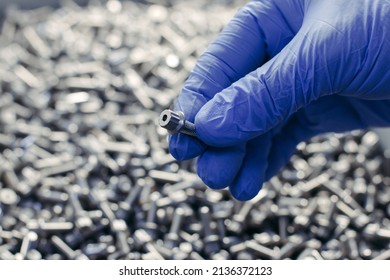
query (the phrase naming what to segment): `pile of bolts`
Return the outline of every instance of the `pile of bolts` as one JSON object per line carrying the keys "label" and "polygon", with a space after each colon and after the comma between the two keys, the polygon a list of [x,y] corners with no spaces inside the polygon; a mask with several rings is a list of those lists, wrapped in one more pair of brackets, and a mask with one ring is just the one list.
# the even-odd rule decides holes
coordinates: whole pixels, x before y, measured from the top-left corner
{"label": "pile of bolts", "polygon": [[177,162],[168,152],[166,131],[157,125],[159,112],[171,106],[198,57],[234,14],[242,1],[150,1],[122,2],[111,0],[102,3],[96,1],[82,7],[68,0],[55,9],[46,7],[33,10],[8,9],[2,25],[0,39],[0,259],[140,259],[144,260],[183,259],[390,259],[390,166],[385,164],[377,135],[371,131],[354,131],[350,133],[321,135],[299,145],[288,166],[268,182],[254,199],[244,202],[235,201],[227,190],[216,191],[208,189],[197,176],[194,161]]}

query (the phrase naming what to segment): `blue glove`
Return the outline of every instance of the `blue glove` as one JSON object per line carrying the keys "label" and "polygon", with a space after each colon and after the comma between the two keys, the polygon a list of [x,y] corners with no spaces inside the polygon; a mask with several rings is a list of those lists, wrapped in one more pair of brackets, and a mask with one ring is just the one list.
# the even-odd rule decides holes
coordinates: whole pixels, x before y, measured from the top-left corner
{"label": "blue glove", "polygon": [[170,151],[176,159],[183,160],[199,156],[197,164],[198,175],[210,188],[219,189],[229,186],[230,193],[238,200],[252,199],[260,190],[263,182],[275,175],[288,161],[299,143],[323,132],[339,132],[376,126],[390,126],[390,0],[257,0],[249,3],[239,12],[200,58],[178,97],[175,109],[184,112],[187,119],[195,123],[200,141],[185,135],[172,135],[169,142]]}

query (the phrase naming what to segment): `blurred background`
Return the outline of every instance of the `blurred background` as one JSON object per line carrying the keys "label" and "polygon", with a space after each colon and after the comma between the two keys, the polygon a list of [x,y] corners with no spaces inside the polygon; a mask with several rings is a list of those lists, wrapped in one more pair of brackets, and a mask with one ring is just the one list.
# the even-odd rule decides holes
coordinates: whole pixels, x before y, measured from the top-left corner
{"label": "blurred background", "polygon": [[162,110],[171,106],[198,57],[244,2],[236,0],[200,1],[181,0],[147,1],[51,1],[3,0],[0,4],[1,13],[0,54],[0,259],[312,259],[390,259],[390,151],[388,130],[363,131],[322,135],[300,145],[286,168],[264,185],[258,196],[247,202],[239,202],[233,199],[227,190],[215,191],[208,189],[196,175],[194,161],[177,162],[169,155],[167,147],[167,132],[157,126],[157,118]]}
{"label": "blurred background", "polygon": [[[55,7],[57,8],[60,6],[61,0],[10,0],[2,0],[0,4],[0,8],[2,11],[11,5],[13,5],[23,9],[34,9],[39,8],[45,6]],[[80,5],[87,5],[88,1],[86,0],[75,0],[74,2]]]}

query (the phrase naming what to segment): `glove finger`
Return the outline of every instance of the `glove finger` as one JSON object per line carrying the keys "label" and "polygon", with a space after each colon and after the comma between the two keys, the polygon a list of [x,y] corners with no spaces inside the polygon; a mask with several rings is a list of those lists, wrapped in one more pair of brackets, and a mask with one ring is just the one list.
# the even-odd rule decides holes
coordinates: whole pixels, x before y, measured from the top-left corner
{"label": "glove finger", "polygon": [[234,198],[238,200],[243,201],[249,200],[256,196],[260,190],[264,181],[264,178],[268,163],[267,164],[267,159],[269,154],[269,150],[271,146],[271,134],[265,134],[254,139],[248,142],[246,146],[246,154],[240,169],[233,183],[229,187],[229,189]]}
{"label": "glove finger", "polygon": [[199,176],[203,181],[206,185],[213,189],[221,189],[226,187],[232,183],[237,174],[240,169],[242,162],[244,158],[246,149],[245,145],[237,145],[239,146],[224,148],[218,148],[210,147],[198,158],[197,165],[197,172]]}
{"label": "glove finger", "polygon": [[202,142],[195,138],[184,134],[175,134],[173,135],[169,135],[168,141],[169,145],[169,150],[171,154],[175,159],[180,161],[189,159],[194,158],[198,156],[203,153],[206,149],[206,145]]}
{"label": "glove finger", "polygon": [[[202,141],[209,145],[221,147],[235,145],[261,135],[292,116],[297,110],[324,96],[342,92],[347,87],[361,67],[361,50],[345,54],[345,48],[340,47],[336,49],[328,46],[338,45],[342,46],[351,45],[342,33],[335,32],[333,27],[325,23],[308,21],[309,23],[303,25],[299,32],[281,52],[268,62],[259,68],[220,92],[204,105],[195,118],[195,124],[197,128],[197,132]],[[346,71],[346,67],[353,69]],[[320,39],[318,34],[322,34]]]}
{"label": "glove finger", "polygon": [[[274,134],[272,141],[272,145],[268,160],[269,164],[266,173],[266,180],[268,180],[278,172],[281,168],[287,164],[290,158],[296,150],[296,147],[300,142],[305,141],[318,134],[329,132],[343,132],[351,130],[367,128],[369,126],[363,118],[359,117],[359,111],[356,110],[355,104],[360,104],[361,100],[353,98],[335,95],[323,97],[296,113],[284,127],[278,133]],[[365,116],[369,116],[369,112],[365,112]],[[364,108],[359,109],[364,112]],[[376,101],[368,101],[371,102],[378,102]]]}
{"label": "glove finger", "polygon": [[[288,5],[275,5],[274,1],[253,1],[241,9],[215,40],[200,57],[194,69],[185,83],[176,103],[175,110],[183,111],[188,121],[194,121],[195,116],[202,106],[216,94],[261,65],[271,56],[280,51],[293,37],[301,25],[303,14],[301,7],[294,1],[288,1]],[[175,158],[179,160],[187,159],[201,154],[207,147],[192,137],[175,135],[170,138],[170,151]],[[286,11],[282,10],[290,7]]]}
{"label": "glove finger", "polygon": [[272,140],[272,145],[270,148],[269,156],[267,160],[268,164],[265,174],[265,180],[267,181],[279,172],[289,161],[291,157],[296,151],[296,146],[301,142],[315,135],[316,133],[300,123],[296,118],[293,118],[284,128],[280,133],[275,135]]}
{"label": "glove finger", "polygon": [[390,104],[390,99],[380,100],[369,100],[359,99],[351,97],[347,97],[348,101],[351,106],[352,106],[356,113],[357,119],[360,119],[364,128],[367,127],[388,127],[390,123],[390,116],[389,112]]}

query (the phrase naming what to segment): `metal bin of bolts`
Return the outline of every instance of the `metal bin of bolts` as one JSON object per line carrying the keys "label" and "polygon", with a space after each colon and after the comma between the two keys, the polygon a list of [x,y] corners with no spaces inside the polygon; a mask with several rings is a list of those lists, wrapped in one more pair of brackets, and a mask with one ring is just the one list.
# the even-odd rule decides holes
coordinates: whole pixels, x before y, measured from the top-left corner
{"label": "metal bin of bolts", "polygon": [[[286,168],[264,185],[263,190],[252,201],[236,202],[226,190],[214,191],[207,188],[196,175],[194,161],[177,162],[169,155],[166,141],[167,131],[158,125],[159,114],[171,105],[198,57],[233,15],[242,1],[111,1],[91,1],[86,7],[67,0],[55,8],[45,6],[26,10],[9,7],[3,17],[0,41],[0,259],[227,259],[390,259],[390,188],[389,159],[384,157],[377,134],[372,131],[355,131],[350,133],[322,135],[300,145]],[[180,129],[191,133],[193,127],[179,115],[167,110],[164,120],[173,117]]]}

